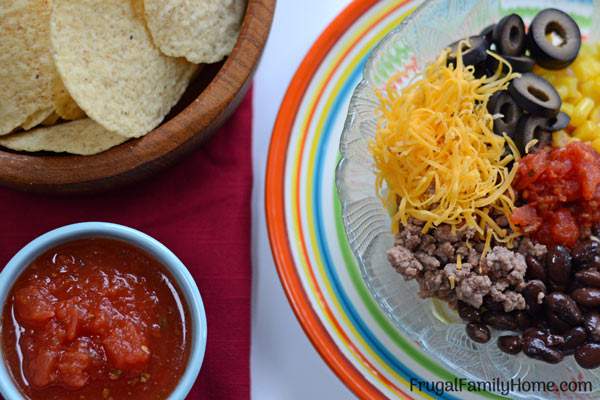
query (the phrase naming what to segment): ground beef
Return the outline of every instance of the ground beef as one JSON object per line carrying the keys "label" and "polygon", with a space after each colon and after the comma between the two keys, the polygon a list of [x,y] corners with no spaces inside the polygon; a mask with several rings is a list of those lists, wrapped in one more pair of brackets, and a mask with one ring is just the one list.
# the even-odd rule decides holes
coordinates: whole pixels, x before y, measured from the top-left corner
{"label": "ground beef", "polygon": [[547,251],[547,247],[543,244],[535,243],[529,238],[523,238],[520,242],[518,252],[525,255],[530,255],[536,258],[541,259],[546,255]]}
{"label": "ground beef", "polygon": [[419,252],[415,253],[415,258],[420,261],[423,266],[424,270],[435,270],[439,269],[441,265],[440,261],[436,258],[424,252]]}
{"label": "ground beef", "polygon": [[510,250],[505,247],[499,246],[495,246],[486,256],[485,262],[487,267],[488,275],[495,281],[503,279],[507,279],[508,283],[516,287],[522,282],[523,282],[527,266],[524,255]]}
{"label": "ground beef", "polygon": [[388,259],[391,264],[396,270],[398,272],[404,276],[407,280],[416,278],[418,276],[419,272],[423,270],[422,264],[418,261],[410,250],[402,246],[398,245],[388,251]]}
{"label": "ground beef", "polygon": [[483,302],[483,297],[489,293],[492,283],[489,277],[484,275],[480,275],[473,273],[461,281],[456,288],[457,298],[462,301],[474,307],[479,308]]}
{"label": "ground beef", "polygon": [[[453,233],[450,225],[442,225],[426,234],[421,234],[422,224],[412,219],[396,236],[394,247],[388,251],[388,258],[392,266],[407,280],[415,279],[419,285],[419,295],[424,298],[433,297],[448,301],[453,306],[458,299],[477,308],[482,305],[484,297],[488,296],[494,301],[501,304],[505,312],[525,309],[525,300],[519,292],[524,286],[524,277],[526,269],[525,253],[541,259],[546,252],[546,247],[532,242],[528,239],[521,240],[518,244],[518,251],[514,251],[502,246],[494,246],[482,260],[481,253],[485,244],[475,236],[474,230],[459,230]],[[457,264],[457,255],[461,255],[462,264],[459,270]],[[497,219],[498,224],[506,226],[508,222]]]}

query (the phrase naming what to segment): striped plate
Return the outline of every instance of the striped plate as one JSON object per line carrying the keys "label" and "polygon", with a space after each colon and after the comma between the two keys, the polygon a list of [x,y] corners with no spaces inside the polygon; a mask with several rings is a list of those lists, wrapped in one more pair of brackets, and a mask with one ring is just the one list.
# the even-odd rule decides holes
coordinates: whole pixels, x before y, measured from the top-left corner
{"label": "striped plate", "polygon": [[452,399],[501,398],[488,392],[436,394],[436,388],[411,386],[411,380],[431,381],[454,380],[456,373],[431,358],[414,342],[397,330],[384,314],[368,291],[345,236],[335,184],[335,168],[339,157],[338,146],[352,92],[360,81],[363,68],[369,53],[384,36],[398,26],[423,0],[356,0],[333,21],[309,51],[289,86],[275,125],[269,152],[266,182],[266,212],[271,245],[280,278],[290,302],[308,337],[335,373],[361,398],[447,398]]}

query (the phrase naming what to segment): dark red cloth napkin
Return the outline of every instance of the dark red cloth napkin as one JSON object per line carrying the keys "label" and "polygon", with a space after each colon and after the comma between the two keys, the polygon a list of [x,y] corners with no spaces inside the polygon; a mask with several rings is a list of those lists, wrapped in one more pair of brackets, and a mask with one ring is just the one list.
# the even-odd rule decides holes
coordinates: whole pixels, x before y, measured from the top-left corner
{"label": "dark red cloth napkin", "polygon": [[202,147],[177,165],[148,180],[102,195],[58,197],[20,193],[5,188],[0,188],[0,265],[4,265],[23,246],[42,233],[67,224],[86,221],[107,221],[134,227],[156,238],[172,250],[191,271],[199,287],[206,309],[208,324],[208,341],[206,354],[200,375],[188,399],[228,399],[241,400],[249,398],[250,310],[251,275],[250,239],[252,175],[251,148],[252,96],[250,92],[233,117]]}

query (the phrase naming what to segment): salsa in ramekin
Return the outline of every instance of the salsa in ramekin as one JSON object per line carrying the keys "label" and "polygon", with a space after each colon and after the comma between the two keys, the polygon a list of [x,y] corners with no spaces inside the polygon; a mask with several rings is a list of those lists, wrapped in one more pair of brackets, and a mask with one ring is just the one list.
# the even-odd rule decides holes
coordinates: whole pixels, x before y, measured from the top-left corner
{"label": "salsa in ramekin", "polygon": [[27,398],[48,400],[93,399],[166,399],[174,390],[186,369],[191,348],[190,313],[181,291],[169,271],[151,255],[131,244],[116,239],[94,237],[74,240],[48,249],[27,267],[14,283],[5,302],[2,315],[2,350],[6,363],[17,386]]}

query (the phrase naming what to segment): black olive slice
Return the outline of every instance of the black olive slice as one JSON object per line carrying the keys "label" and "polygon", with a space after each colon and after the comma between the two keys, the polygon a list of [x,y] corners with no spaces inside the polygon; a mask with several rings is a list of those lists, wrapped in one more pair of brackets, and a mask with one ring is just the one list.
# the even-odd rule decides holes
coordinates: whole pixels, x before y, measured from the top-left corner
{"label": "black olive slice", "polygon": [[[562,11],[550,8],[539,12],[533,20],[530,26],[528,36],[528,46],[532,56],[541,67],[548,69],[561,69],[566,67],[572,63],[578,55],[581,45],[581,32],[576,22],[569,15]],[[551,39],[547,38],[550,34]]]}
{"label": "black olive slice", "polygon": [[570,122],[570,118],[567,114],[563,112],[559,112],[556,116],[547,120],[547,125],[545,129],[550,132],[555,132],[567,128]]}
{"label": "black olive slice", "polygon": [[522,115],[518,122],[514,138],[515,143],[521,154],[525,154],[526,147],[529,142],[534,139],[538,139],[538,142],[528,150],[530,152],[534,151],[546,145],[550,144],[551,140],[551,134],[546,129],[547,124],[548,122],[546,118],[533,116],[534,115]]}
{"label": "black olive slice", "polygon": [[[503,55],[502,57],[511,64],[513,72],[520,72],[518,73],[531,72],[535,65],[535,61],[531,57],[525,56],[515,56],[517,57]],[[498,66],[499,62],[496,58],[489,56],[486,62],[487,66],[488,72],[495,73]],[[508,67],[503,63],[503,73],[508,73]]]}
{"label": "black olive slice", "polygon": [[542,116],[548,118],[556,116],[560,109],[562,102],[560,96],[554,87],[545,79],[533,73],[524,73],[518,78],[513,79],[508,89],[512,97],[519,106],[526,111],[537,116]]}
{"label": "black olive slice", "polygon": [[488,53],[486,53],[488,45],[485,39],[480,36],[472,36],[466,39],[462,39],[450,45],[450,52],[448,56],[448,63],[456,64],[456,52],[457,52],[459,43],[463,42],[462,54],[463,64],[466,65],[477,65],[486,59]]}
{"label": "black olive slice", "polygon": [[525,56],[502,56],[512,65],[513,72],[517,72],[521,73],[530,72],[534,69],[535,61],[531,57]]}
{"label": "black olive slice", "polygon": [[493,41],[493,34],[496,24],[491,24],[483,29],[480,33],[479,36],[483,36],[488,43],[489,46]]}
{"label": "black olive slice", "polygon": [[525,26],[521,17],[515,13],[502,18],[496,25],[493,32],[493,40],[499,53],[503,55],[512,56],[521,56],[524,52],[526,43]]}
{"label": "black olive slice", "polygon": [[489,74],[488,66],[486,61],[484,61],[479,63],[474,66],[475,69],[474,74],[475,78],[479,79],[485,76],[491,76],[490,72]]}
{"label": "black olive slice", "polygon": [[494,94],[489,100],[487,106],[488,112],[493,115],[502,114],[502,117],[494,119],[493,127],[494,133],[501,136],[505,133],[510,137],[514,137],[516,126],[522,114],[521,110],[512,97],[505,90]]}

